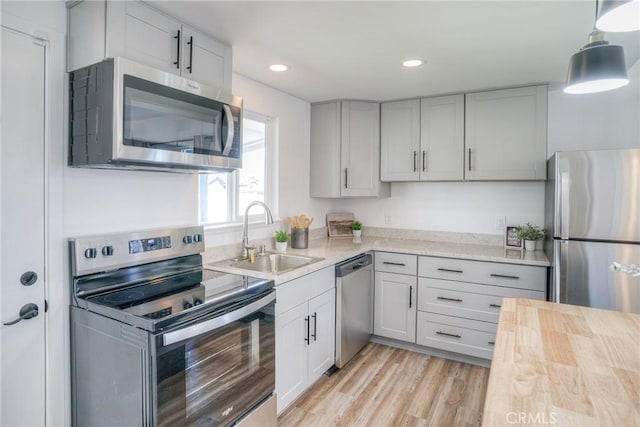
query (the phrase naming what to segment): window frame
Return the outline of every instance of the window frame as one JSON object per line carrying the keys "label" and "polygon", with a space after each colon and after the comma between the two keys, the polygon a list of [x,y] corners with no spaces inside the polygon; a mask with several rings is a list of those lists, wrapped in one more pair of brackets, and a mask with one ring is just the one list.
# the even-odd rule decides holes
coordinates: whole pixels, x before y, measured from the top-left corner
{"label": "window frame", "polygon": [[[265,134],[264,145],[265,153],[264,202],[271,209],[274,219],[278,218],[277,205],[277,134],[277,118],[245,109],[243,109],[243,121],[246,119],[263,122],[265,126]],[[235,170],[228,173],[227,186],[227,221],[221,222],[203,222],[202,207],[203,195],[208,191],[207,174],[203,174],[199,181],[199,223],[207,229],[215,229],[231,227],[240,225],[244,220],[244,212],[239,211],[240,182],[239,178],[240,170]],[[265,215],[256,208],[256,213],[249,213],[249,223],[258,223],[263,221]]]}

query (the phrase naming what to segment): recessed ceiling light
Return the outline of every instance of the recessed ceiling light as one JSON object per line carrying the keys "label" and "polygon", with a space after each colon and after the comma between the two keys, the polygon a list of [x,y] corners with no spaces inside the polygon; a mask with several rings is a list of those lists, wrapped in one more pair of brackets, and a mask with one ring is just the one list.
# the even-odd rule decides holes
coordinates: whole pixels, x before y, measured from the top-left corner
{"label": "recessed ceiling light", "polygon": [[403,62],[402,65],[405,67],[417,67],[423,64],[423,61],[419,59],[411,59]]}
{"label": "recessed ceiling light", "polygon": [[274,64],[269,67],[270,70],[275,72],[279,72],[286,71],[288,68],[288,66],[281,64]]}

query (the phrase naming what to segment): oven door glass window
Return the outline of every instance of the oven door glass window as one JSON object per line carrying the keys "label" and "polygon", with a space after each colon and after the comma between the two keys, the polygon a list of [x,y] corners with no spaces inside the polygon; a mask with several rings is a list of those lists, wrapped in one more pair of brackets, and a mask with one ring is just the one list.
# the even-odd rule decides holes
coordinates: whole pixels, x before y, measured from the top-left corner
{"label": "oven door glass window", "polygon": [[271,394],[275,387],[275,343],[273,303],[266,308],[221,328],[163,348],[158,345],[155,368],[157,400],[156,414],[158,426],[205,426],[229,424],[245,414]]}
{"label": "oven door glass window", "polygon": [[127,75],[124,75],[123,140],[124,145],[151,149],[239,158],[241,154],[240,139],[240,132],[237,125],[240,115],[240,109],[210,99]]}

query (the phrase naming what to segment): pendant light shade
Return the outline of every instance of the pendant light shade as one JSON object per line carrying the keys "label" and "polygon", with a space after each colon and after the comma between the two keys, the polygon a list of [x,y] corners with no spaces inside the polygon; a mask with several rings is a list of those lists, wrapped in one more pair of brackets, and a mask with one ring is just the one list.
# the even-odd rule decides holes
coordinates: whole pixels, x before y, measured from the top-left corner
{"label": "pendant light shade", "polygon": [[603,0],[602,5],[597,17],[596,28],[602,31],[609,32],[623,32],[640,30],[640,0]]}
{"label": "pendant light shade", "polygon": [[615,89],[626,85],[630,82],[627,76],[623,47],[610,44],[603,39],[603,33],[595,30],[589,35],[589,43],[571,57],[567,77],[567,85],[564,90],[565,93],[574,94],[595,93]]}

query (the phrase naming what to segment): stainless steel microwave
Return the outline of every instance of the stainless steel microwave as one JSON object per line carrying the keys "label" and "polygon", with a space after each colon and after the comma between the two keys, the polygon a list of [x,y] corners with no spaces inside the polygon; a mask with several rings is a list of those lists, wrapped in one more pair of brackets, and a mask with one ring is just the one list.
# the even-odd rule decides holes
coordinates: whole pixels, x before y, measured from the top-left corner
{"label": "stainless steel microwave", "polygon": [[122,58],[111,58],[70,73],[70,122],[68,164],[73,167],[120,168],[185,172],[200,172],[237,169],[242,166],[242,99],[205,85]]}

